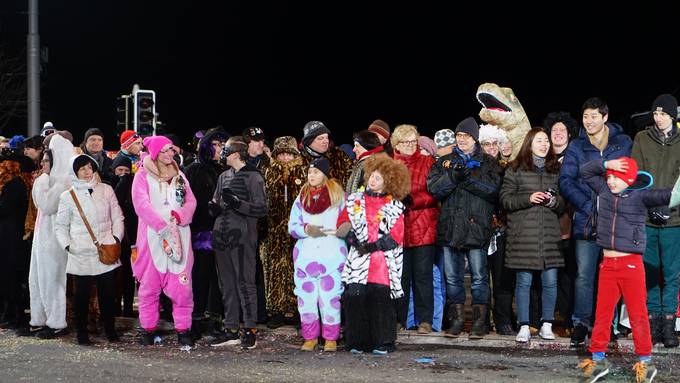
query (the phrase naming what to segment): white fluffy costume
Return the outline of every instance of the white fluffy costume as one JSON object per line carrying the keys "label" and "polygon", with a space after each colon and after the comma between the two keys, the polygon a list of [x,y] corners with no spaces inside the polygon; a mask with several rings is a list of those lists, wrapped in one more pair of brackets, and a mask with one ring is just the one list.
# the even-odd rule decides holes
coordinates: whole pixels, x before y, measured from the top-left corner
{"label": "white fluffy costume", "polygon": [[32,247],[29,280],[31,319],[29,324],[34,327],[45,326],[55,329],[66,328],[66,275],[67,253],[59,244],[54,233],[54,221],[58,208],[60,195],[71,186],[69,173],[70,165],[70,159],[74,153],[74,148],[71,142],[59,135],[55,135],[50,141],[49,148],[52,152],[52,167],[49,175],[44,173],[35,180],[32,191],[33,200],[38,210]]}

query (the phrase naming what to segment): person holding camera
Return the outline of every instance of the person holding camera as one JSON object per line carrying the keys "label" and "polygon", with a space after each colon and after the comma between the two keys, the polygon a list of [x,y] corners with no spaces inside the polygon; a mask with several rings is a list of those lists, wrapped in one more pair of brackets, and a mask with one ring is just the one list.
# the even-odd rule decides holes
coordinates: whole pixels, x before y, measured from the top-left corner
{"label": "person holding camera", "polygon": [[528,132],[516,159],[511,162],[505,174],[500,194],[500,201],[507,214],[506,268],[517,269],[515,291],[518,321],[520,329],[516,337],[516,342],[525,343],[530,340],[529,317],[529,307],[530,291],[534,274],[540,273],[542,285],[541,303],[543,324],[539,332],[541,338],[549,340],[555,339],[552,329],[557,293],[557,269],[564,266],[564,259],[558,247],[561,235],[558,218],[563,212],[565,204],[559,193],[558,181],[560,165],[554,152],[550,150],[551,142],[545,129],[536,126]]}
{"label": "person holding camera", "polygon": [[[256,263],[258,232],[257,227],[258,219],[267,215],[267,203],[263,177],[256,167],[248,163],[247,145],[241,136],[232,136],[222,150],[222,158],[230,168],[219,176],[213,199],[208,205],[216,219],[213,231],[213,246],[224,306],[224,331],[220,332],[210,344],[214,347],[240,344],[244,348],[251,349],[256,346],[257,298],[256,281]],[[245,326],[239,333],[241,315]]]}
{"label": "person holding camera", "polygon": [[[647,246],[643,253],[647,282],[647,305],[653,343],[663,342],[665,347],[677,347],[679,343],[674,331],[678,304],[680,261],[680,216],[678,207],[657,206],[649,209],[649,215],[646,226]],[[653,176],[655,187],[662,188],[672,187],[678,175],[678,167],[680,163],[680,136],[677,125],[678,105],[676,98],[669,94],[662,94],[656,98],[652,105],[652,111],[655,125],[640,132],[635,136],[632,153],[632,157],[639,165],[640,169],[649,172]]]}
{"label": "person holding camera", "polygon": [[462,332],[464,321],[464,305],[466,298],[464,283],[465,260],[467,257],[472,277],[471,287],[473,310],[473,325],[469,338],[476,339],[482,338],[486,333],[486,315],[489,298],[489,290],[487,260],[487,247],[492,235],[492,217],[496,208],[501,179],[502,169],[496,160],[482,151],[478,143],[479,135],[479,126],[473,117],[468,117],[457,125],[455,132],[457,146],[452,153],[440,157],[432,167],[427,178],[427,190],[443,204],[437,225],[436,244],[442,247],[447,294],[448,318],[451,325],[445,334],[456,337]]}

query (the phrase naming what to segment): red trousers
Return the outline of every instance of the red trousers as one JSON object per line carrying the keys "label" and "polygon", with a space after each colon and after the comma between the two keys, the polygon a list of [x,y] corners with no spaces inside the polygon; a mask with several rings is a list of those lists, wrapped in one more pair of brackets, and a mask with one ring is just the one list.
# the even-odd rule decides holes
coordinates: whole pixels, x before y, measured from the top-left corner
{"label": "red trousers", "polygon": [[593,328],[589,352],[605,352],[610,338],[611,325],[616,306],[622,295],[628,312],[631,326],[636,354],[642,356],[652,355],[652,348],[648,314],[646,303],[647,299],[644,267],[641,254],[631,254],[623,257],[604,257],[600,266],[596,310],[595,324]]}

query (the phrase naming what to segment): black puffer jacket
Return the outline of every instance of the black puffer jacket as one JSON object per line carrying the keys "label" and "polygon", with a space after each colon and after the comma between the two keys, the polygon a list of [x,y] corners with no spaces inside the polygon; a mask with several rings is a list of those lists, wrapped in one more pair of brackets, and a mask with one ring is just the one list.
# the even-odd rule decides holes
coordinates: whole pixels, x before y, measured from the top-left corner
{"label": "black puffer jacket", "polygon": [[[466,249],[482,249],[488,245],[492,232],[492,216],[496,206],[501,179],[502,169],[494,158],[483,153],[477,147],[470,159],[466,161],[457,151],[439,158],[430,170],[427,180],[427,191],[443,204],[438,220],[436,241],[437,245]],[[462,182],[456,182],[454,175],[454,168],[457,163],[461,164],[470,163],[470,176]]]}
{"label": "black puffer jacket", "polygon": [[559,174],[535,170],[514,170],[509,167],[505,173],[500,195],[500,200],[503,207],[507,212],[506,267],[513,269],[530,270],[541,270],[564,266],[564,260],[558,248],[561,237],[559,222],[559,217],[564,210],[565,204],[563,198],[558,194],[555,206],[551,208],[531,203],[529,199],[531,194],[551,188],[559,192]]}

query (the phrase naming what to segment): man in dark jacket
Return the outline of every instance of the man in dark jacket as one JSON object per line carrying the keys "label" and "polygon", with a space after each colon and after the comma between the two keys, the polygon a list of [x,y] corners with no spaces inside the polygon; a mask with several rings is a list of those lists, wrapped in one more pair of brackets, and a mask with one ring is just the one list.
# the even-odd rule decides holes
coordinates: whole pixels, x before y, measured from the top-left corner
{"label": "man in dark jacket", "polygon": [[96,160],[98,164],[98,172],[102,181],[110,185],[114,185],[115,181],[112,166],[113,159],[109,158],[104,148],[104,136],[101,130],[97,128],[91,128],[86,131],[80,147],[86,155],[88,155]]}
{"label": "man in dark jacket", "polygon": [[[680,270],[680,215],[677,207],[670,209],[666,206],[656,206],[651,209],[646,227],[647,245],[643,255],[647,281],[647,300],[653,343],[663,341],[665,347],[678,347],[678,340],[674,332],[679,290],[678,277]],[[637,134],[634,141],[632,156],[643,170],[653,175],[655,187],[662,188],[671,187],[680,173],[680,136],[677,125],[677,100],[671,94],[663,94],[656,98],[652,106],[655,125]],[[663,272],[663,290],[660,286]]]}
{"label": "man in dark jacket", "polygon": [[572,236],[575,240],[575,250],[577,269],[574,297],[574,312],[572,316],[574,331],[571,338],[571,343],[574,347],[582,345],[592,325],[592,316],[596,268],[600,258],[601,249],[595,241],[595,224],[596,195],[579,175],[579,169],[583,164],[596,159],[608,160],[630,155],[632,142],[619,125],[608,122],[608,107],[603,100],[594,97],[587,100],[582,107],[582,117],[583,127],[579,136],[570,143],[565,154],[560,175],[560,191],[564,198],[575,208]]}
{"label": "man in dark jacket", "polygon": [[[211,210],[218,215],[213,232],[213,245],[215,253],[218,275],[222,292],[225,318],[224,323],[225,332],[218,335],[211,345],[216,347],[236,344],[240,342],[242,347],[250,349],[256,347],[257,294],[256,289],[257,221],[268,213],[263,178],[257,169],[247,163],[247,146],[240,136],[234,136],[227,141],[223,156],[230,167],[219,176],[211,206]],[[239,336],[240,313],[245,324]]]}
{"label": "man in dark jacket", "polygon": [[210,330],[211,322],[205,317],[207,313],[221,314],[222,310],[219,287],[215,265],[215,254],[213,250],[213,241],[212,230],[216,219],[209,214],[209,203],[214,195],[219,175],[225,170],[223,165],[219,162],[222,149],[227,138],[227,133],[217,130],[210,130],[200,141],[198,147],[198,154],[194,162],[186,168],[185,174],[191,186],[197,201],[197,205],[191,225],[192,237],[192,245],[194,252],[194,265],[192,272],[194,303],[193,319],[192,323],[194,335],[200,336],[202,332]]}
{"label": "man in dark jacket", "polygon": [[491,224],[492,216],[497,203],[502,171],[496,160],[482,152],[478,144],[478,123],[470,116],[457,126],[455,135],[457,146],[452,153],[440,157],[432,167],[427,179],[427,190],[443,204],[437,226],[437,245],[441,246],[444,258],[449,319],[452,326],[446,331],[449,335],[458,336],[462,330],[464,319],[465,290],[463,283],[465,268],[465,256],[468,260],[472,276],[472,299],[474,320],[470,338],[479,338],[485,334],[485,321],[489,292],[486,250],[492,233]]}

